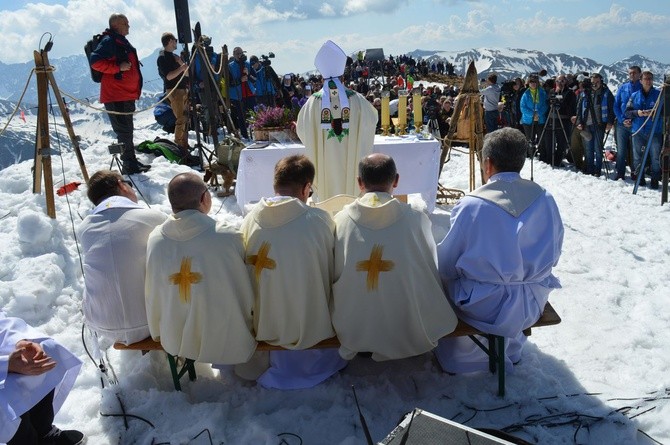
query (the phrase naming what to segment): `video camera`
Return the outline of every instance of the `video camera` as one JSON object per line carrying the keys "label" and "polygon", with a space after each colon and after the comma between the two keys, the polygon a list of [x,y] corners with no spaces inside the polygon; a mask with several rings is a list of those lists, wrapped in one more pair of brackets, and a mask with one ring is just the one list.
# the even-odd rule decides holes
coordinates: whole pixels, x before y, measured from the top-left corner
{"label": "video camera", "polygon": [[108,151],[110,155],[119,155],[123,153],[125,147],[125,143],[113,143],[108,146]]}
{"label": "video camera", "polygon": [[269,59],[275,58],[275,54],[273,52],[269,52],[267,56],[265,55],[261,55],[260,58],[262,67],[263,66],[270,66],[271,64],[271,60]]}

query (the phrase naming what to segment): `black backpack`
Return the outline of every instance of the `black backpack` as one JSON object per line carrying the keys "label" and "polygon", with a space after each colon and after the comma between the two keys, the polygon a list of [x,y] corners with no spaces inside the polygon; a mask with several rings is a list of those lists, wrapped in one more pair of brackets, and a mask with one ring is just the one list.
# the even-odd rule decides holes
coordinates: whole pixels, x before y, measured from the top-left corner
{"label": "black backpack", "polygon": [[85,44],[84,49],[87,59],[89,63],[90,72],[92,80],[96,83],[100,83],[103,75],[103,73],[94,69],[91,65],[91,54],[97,47],[104,36],[101,34],[96,34]]}

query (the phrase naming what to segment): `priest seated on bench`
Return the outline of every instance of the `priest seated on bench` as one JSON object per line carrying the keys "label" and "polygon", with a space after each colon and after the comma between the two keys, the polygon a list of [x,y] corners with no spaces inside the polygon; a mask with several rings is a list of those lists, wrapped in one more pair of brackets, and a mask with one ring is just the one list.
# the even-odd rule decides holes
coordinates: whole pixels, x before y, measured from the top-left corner
{"label": "priest seated on bench", "polygon": [[330,311],[333,272],[334,222],[327,211],[306,205],[315,175],[315,167],[305,155],[295,155],[279,160],[274,171],[274,196],[262,199],[245,218],[241,227],[246,249],[246,259],[250,277],[255,289],[254,324],[257,340],[289,349],[269,352],[270,368],[256,380],[265,388],[300,389],[315,386],[336,373],[346,365],[336,349],[306,349],[335,335],[332,327]]}
{"label": "priest seated on bench", "polygon": [[376,152],[359,161],[358,185],[363,195],[336,215],[335,268],[333,324],[341,345],[340,354],[344,359],[351,359],[359,352],[371,352],[373,360],[399,359],[425,353],[433,349],[440,338],[454,331],[458,321],[444,293],[438,274],[436,248],[429,219],[425,214],[394,198],[391,193],[398,183],[399,178],[393,158]]}
{"label": "priest seated on bench", "polygon": [[[504,128],[486,135],[481,156],[486,184],[462,198],[452,211],[450,231],[438,246],[438,258],[440,275],[460,319],[483,332],[505,337],[506,366],[519,362],[525,337],[522,331],[531,326],[541,317],[550,292],[561,285],[552,272],[560,257],[564,231],[558,207],[551,194],[535,183],[520,178],[520,172],[525,162],[528,143],[523,133],[516,129]],[[488,357],[469,337],[443,338],[435,352],[443,370],[454,373],[488,370]]]}
{"label": "priest seated on bench", "polygon": [[241,234],[233,228],[217,222],[207,215],[211,208],[212,198],[203,180],[195,173],[181,173],[174,177],[168,185],[168,196],[173,212],[164,223],[155,228],[149,236],[147,250],[145,298],[150,332],[153,339],[159,341],[167,353],[201,362],[219,364],[235,364],[247,362],[254,354],[256,342],[252,333],[252,315],[253,293],[244,261],[244,250]]}
{"label": "priest seated on bench", "polygon": [[103,347],[115,342],[130,344],[144,339],[149,336],[144,296],[146,251],[147,238],[152,230],[168,217],[163,213],[140,205],[133,189],[117,171],[101,170],[91,175],[88,184],[87,196],[95,207],[79,226],[78,233],[82,245],[85,289],[82,306],[86,325],[98,334]]}

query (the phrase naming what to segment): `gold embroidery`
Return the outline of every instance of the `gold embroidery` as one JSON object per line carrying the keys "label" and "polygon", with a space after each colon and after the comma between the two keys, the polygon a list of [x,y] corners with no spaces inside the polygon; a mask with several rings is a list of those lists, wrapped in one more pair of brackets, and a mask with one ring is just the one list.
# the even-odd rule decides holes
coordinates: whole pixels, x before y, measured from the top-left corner
{"label": "gold embroidery", "polygon": [[246,260],[246,264],[254,266],[254,273],[257,283],[260,279],[261,272],[264,268],[271,269],[276,269],[276,262],[272,259],[268,257],[271,246],[269,242],[263,242],[260,247],[256,255],[251,255],[247,256]]}
{"label": "gold embroidery", "polygon": [[384,246],[376,244],[372,248],[369,259],[357,262],[356,267],[356,271],[367,271],[367,288],[369,291],[378,289],[379,273],[390,271],[394,268],[394,262],[390,260],[382,260]]}
{"label": "gold embroidery", "polygon": [[177,273],[171,274],[169,278],[172,284],[179,286],[179,292],[180,300],[184,303],[189,303],[191,298],[191,285],[200,282],[202,278],[202,274],[195,272],[191,272],[191,263],[192,261],[190,257],[184,257],[181,262],[180,271]]}

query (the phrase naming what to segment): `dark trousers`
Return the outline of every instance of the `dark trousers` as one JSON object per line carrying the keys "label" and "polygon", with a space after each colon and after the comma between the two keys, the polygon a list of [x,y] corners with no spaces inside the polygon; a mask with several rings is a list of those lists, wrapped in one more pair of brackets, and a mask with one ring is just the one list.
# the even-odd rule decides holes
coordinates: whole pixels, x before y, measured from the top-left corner
{"label": "dark trousers", "polygon": [[498,119],[499,113],[497,109],[492,111],[485,111],[484,115],[486,130],[488,134],[498,129]]}
{"label": "dark trousers", "polygon": [[251,96],[252,97],[245,98],[241,100],[231,100],[231,112],[233,121],[240,131],[241,136],[246,139],[249,139],[246,120],[248,112],[252,110],[256,104],[255,97]]}
{"label": "dark trousers", "polygon": [[[552,163],[552,151],[553,153],[553,165],[560,166],[563,159],[567,153],[568,143],[568,139],[565,138],[572,134],[572,125],[569,119],[551,119],[551,118],[546,121],[546,128],[544,136],[544,150],[540,152],[540,161],[547,163]],[[551,147],[553,142],[555,142],[555,146]],[[563,128],[565,129],[565,133],[563,132]],[[552,137],[552,131],[554,136]]]}
{"label": "dark trousers", "polygon": [[[136,160],[135,149],[133,140],[134,122],[134,116],[131,114],[119,114],[109,113],[108,116],[112,126],[113,131],[116,133],[118,142],[124,144],[124,149],[121,157],[122,161],[131,161]],[[121,101],[119,102],[110,102],[104,104],[106,110],[121,113],[133,113],[135,110],[135,101]]]}
{"label": "dark trousers", "polygon": [[21,416],[21,422],[17,431],[11,440],[7,442],[7,445],[37,445],[41,439],[47,435],[52,430],[54,416],[53,407],[53,402],[54,392],[53,390],[32,408]]}
{"label": "dark trousers", "polygon": [[[524,133],[528,141],[530,141],[530,146],[528,149],[527,157],[531,158],[530,157],[534,155],[533,151],[534,149],[533,145],[537,144],[538,151],[542,152],[543,147],[544,145],[543,140],[539,140],[541,135],[544,124],[539,124],[539,122],[534,122],[532,125],[523,124]],[[545,135],[542,139],[543,139],[547,136]]]}

